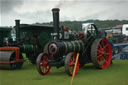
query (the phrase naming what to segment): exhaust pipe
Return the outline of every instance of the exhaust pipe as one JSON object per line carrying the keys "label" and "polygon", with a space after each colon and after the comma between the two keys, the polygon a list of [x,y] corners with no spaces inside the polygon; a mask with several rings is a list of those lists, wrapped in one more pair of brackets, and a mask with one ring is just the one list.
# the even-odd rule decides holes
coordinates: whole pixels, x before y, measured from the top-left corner
{"label": "exhaust pipe", "polygon": [[60,12],[59,8],[53,8],[52,10],[53,16],[53,20],[54,32],[57,33],[57,41],[59,38],[59,30],[60,32],[59,25],[59,10]]}
{"label": "exhaust pipe", "polygon": [[15,24],[16,36],[16,41],[20,41],[20,20],[15,20]]}

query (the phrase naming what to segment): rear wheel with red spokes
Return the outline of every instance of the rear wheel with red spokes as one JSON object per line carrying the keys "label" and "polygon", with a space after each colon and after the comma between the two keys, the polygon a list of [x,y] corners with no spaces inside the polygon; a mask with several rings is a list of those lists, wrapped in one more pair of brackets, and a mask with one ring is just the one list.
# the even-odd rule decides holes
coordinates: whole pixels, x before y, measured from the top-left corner
{"label": "rear wheel with red spokes", "polygon": [[99,68],[104,69],[108,68],[110,65],[112,57],[112,51],[111,46],[109,42],[106,38],[101,38],[103,39],[96,39],[93,44],[91,48],[91,58],[94,65]]}
{"label": "rear wheel with red spokes", "polygon": [[50,72],[51,66],[48,65],[48,61],[50,58],[50,56],[46,53],[41,53],[38,57],[36,62],[37,66],[37,68],[38,72],[42,75],[46,75]]}
{"label": "rear wheel with red spokes", "polygon": [[[65,69],[68,74],[68,75],[72,76],[73,74],[73,68],[74,70],[76,60],[77,54],[73,52],[69,53],[66,57],[65,62]],[[79,69],[79,60],[78,60],[76,68],[75,75],[76,75]]]}

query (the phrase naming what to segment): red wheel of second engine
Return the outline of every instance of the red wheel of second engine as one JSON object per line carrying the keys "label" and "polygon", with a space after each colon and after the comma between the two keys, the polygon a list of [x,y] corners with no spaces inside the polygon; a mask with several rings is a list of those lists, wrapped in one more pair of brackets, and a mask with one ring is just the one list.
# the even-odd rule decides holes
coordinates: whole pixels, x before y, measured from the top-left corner
{"label": "red wheel of second engine", "polygon": [[42,53],[38,56],[37,61],[37,68],[39,73],[43,75],[45,75],[49,73],[51,68],[52,67],[48,65],[48,61],[50,57],[47,53]]}
{"label": "red wheel of second engine", "polygon": [[97,68],[98,67],[102,69],[108,68],[111,62],[112,56],[112,51],[109,41],[105,38],[101,39],[96,39],[93,44],[91,50],[91,55],[92,61],[94,64],[94,66],[95,64]]}
{"label": "red wheel of second engine", "polygon": [[[75,66],[75,65],[77,54],[73,52],[71,53],[70,53],[66,56],[65,63],[65,68],[66,72],[70,75],[73,75],[73,70]],[[79,59],[76,67],[75,75],[76,75],[79,69]]]}

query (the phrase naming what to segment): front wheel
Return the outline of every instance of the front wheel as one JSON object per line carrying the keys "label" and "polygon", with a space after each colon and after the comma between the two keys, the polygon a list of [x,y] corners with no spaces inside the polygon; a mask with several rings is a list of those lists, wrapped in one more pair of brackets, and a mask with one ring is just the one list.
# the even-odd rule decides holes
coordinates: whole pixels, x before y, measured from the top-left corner
{"label": "front wheel", "polygon": [[48,65],[48,61],[50,58],[50,56],[46,53],[41,53],[37,58],[36,62],[37,66],[37,68],[38,72],[42,75],[46,75],[49,74],[51,68],[52,67]]}
{"label": "front wheel", "polygon": [[[73,52],[69,53],[66,57],[65,62],[65,70],[68,74],[68,75],[72,76],[73,74],[73,68],[74,70],[76,60],[77,54]],[[75,74],[76,75],[79,69],[79,60],[78,60],[76,69]]]}

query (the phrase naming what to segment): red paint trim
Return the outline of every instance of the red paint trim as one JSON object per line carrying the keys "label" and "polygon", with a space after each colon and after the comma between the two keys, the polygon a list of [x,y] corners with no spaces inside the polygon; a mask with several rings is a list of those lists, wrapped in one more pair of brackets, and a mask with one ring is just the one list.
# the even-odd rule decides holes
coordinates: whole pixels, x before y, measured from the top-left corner
{"label": "red paint trim", "polygon": [[[49,52],[52,54],[56,54],[57,50],[57,48],[56,43],[55,45],[54,43],[50,45],[49,48]],[[55,49],[55,51],[53,53],[51,50],[52,47],[56,48]]]}
{"label": "red paint trim", "polygon": [[20,53],[20,48],[18,47],[0,47],[0,51],[15,51],[16,53],[16,58],[15,62],[13,61],[8,62],[0,61],[0,62],[5,63],[13,63],[22,61],[22,59],[19,59]]}

